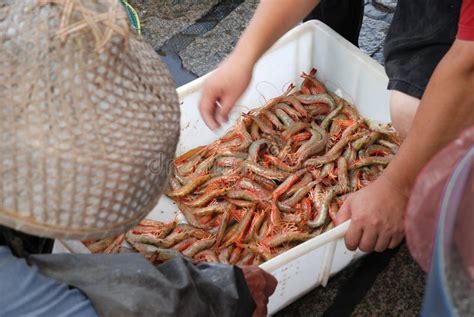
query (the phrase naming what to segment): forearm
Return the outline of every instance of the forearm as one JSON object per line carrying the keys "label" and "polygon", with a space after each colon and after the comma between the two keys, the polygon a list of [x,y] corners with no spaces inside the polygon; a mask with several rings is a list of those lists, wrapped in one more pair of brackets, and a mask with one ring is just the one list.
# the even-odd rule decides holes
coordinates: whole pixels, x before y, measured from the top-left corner
{"label": "forearm", "polygon": [[78,290],[69,288],[66,284],[49,277],[44,276],[34,267],[29,266],[24,259],[15,257],[7,247],[0,246],[0,316],[70,316],[93,317],[98,316],[92,304],[86,296]]}
{"label": "forearm", "polygon": [[452,47],[439,64],[434,73],[424,94],[411,128],[396,157],[383,174],[408,196],[418,173],[434,154],[459,135],[462,130],[474,124],[474,42],[456,40]]}
{"label": "forearm", "polygon": [[237,267],[222,265],[201,264],[195,265],[182,258],[176,258],[156,267],[140,255],[133,253],[121,254],[68,254],[36,255],[29,258],[30,263],[37,266],[40,273],[46,276],[80,289],[90,300],[100,316],[188,316],[192,315],[207,316],[224,316],[233,314],[240,316],[249,316],[255,308],[255,303],[249,291],[242,271]]}
{"label": "forearm", "polygon": [[309,13],[315,6],[319,4],[320,0],[262,0],[258,6],[256,11],[248,26],[242,35],[234,51],[236,55],[246,60],[253,65],[281,36],[293,27]]}

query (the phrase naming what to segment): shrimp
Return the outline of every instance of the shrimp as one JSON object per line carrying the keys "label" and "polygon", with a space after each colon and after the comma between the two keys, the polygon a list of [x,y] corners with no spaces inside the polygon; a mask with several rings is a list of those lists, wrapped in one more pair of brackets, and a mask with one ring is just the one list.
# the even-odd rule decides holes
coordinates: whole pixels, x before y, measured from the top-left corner
{"label": "shrimp", "polygon": [[246,230],[250,224],[253,216],[254,216],[254,209],[252,209],[247,211],[236,229],[228,239],[224,242],[223,247],[226,247],[230,245],[236,241],[240,241],[245,233]]}
{"label": "shrimp", "polygon": [[261,197],[271,197],[271,192],[267,190],[260,185],[256,183],[248,178],[242,178],[239,183],[239,185],[242,189],[246,189],[254,192],[257,194]]}
{"label": "shrimp", "polygon": [[287,113],[280,109],[276,109],[275,112],[276,116],[281,120],[286,128],[288,128],[292,126],[295,122],[294,121]]}
{"label": "shrimp", "polygon": [[360,159],[356,161],[349,166],[349,170],[351,170],[359,168],[366,166],[375,165],[381,165],[385,166],[389,164],[392,159],[392,156],[386,156],[382,157],[378,156],[371,156],[373,157],[368,157]]}
{"label": "shrimp", "polygon": [[262,139],[257,140],[255,141],[250,145],[249,152],[247,160],[251,162],[257,162],[257,159],[259,155],[259,152],[262,146],[265,145],[269,146],[270,145],[270,141],[262,138]]}
{"label": "shrimp", "polygon": [[242,165],[244,169],[244,170],[248,170],[254,173],[267,178],[269,179],[280,180],[280,181],[286,179],[288,175],[286,172],[267,169],[255,163],[247,161],[245,161]]}
{"label": "shrimp", "polygon": [[336,191],[334,190],[329,190],[321,199],[321,195],[314,195],[315,199],[313,201],[314,206],[317,211],[318,209],[318,216],[314,219],[307,222],[307,225],[311,228],[317,228],[324,225],[326,223],[328,215],[329,204],[331,201],[336,195]]}
{"label": "shrimp", "polygon": [[258,115],[253,116],[246,114],[241,114],[245,117],[248,117],[252,119],[258,126],[261,131],[271,135],[272,134],[276,133],[275,132],[272,127],[269,126],[265,121],[261,120]]}
{"label": "shrimp", "polygon": [[282,202],[284,203],[282,204],[292,207],[294,206],[302,200],[311,190],[319,181],[312,181],[298,189],[294,195],[290,198]]}
{"label": "shrimp", "polygon": [[303,91],[303,88],[307,88],[309,89],[311,94],[319,94],[326,93],[327,91],[324,85],[315,78],[314,77],[314,76],[316,72],[314,68],[313,68],[309,74],[305,74],[304,71],[301,77],[305,79],[301,88]]}
{"label": "shrimp", "polygon": [[182,197],[187,195],[191,193],[198,187],[205,182],[210,179],[214,175],[208,174],[206,175],[198,176],[188,183],[182,187],[178,189],[172,191],[166,194],[170,197]]}
{"label": "shrimp", "polygon": [[294,172],[299,168],[296,166],[291,166],[287,164],[278,158],[274,156],[266,154],[264,156],[264,160],[268,162],[279,169],[286,172]]}
{"label": "shrimp", "polygon": [[381,145],[376,144],[372,144],[367,147],[366,154],[369,156],[384,156],[389,155],[392,153],[390,149],[388,147]]}
{"label": "shrimp", "polygon": [[200,207],[204,205],[217,197],[225,195],[228,191],[228,189],[226,188],[220,188],[213,190],[206,193],[201,196],[195,200],[185,203],[190,207]]}
{"label": "shrimp", "polygon": [[230,221],[232,208],[233,208],[230,204],[229,207],[225,209],[223,214],[220,219],[220,222],[216,236],[215,244],[215,248],[219,246],[224,236],[225,232],[226,229]]}
{"label": "shrimp", "polygon": [[197,147],[192,149],[177,157],[174,161],[174,163],[176,166],[180,165],[186,161],[202,153],[206,148],[206,146],[199,146]]}
{"label": "shrimp", "polygon": [[316,158],[308,159],[303,166],[308,167],[313,167],[311,166],[317,167],[335,160],[339,157],[343,149],[348,143],[352,141],[355,136],[351,135],[359,128],[362,123],[362,120],[359,120],[349,127],[345,129],[340,140],[323,156],[321,156]]}
{"label": "shrimp", "polygon": [[297,111],[290,106],[285,103],[279,103],[274,106],[275,112],[277,109],[281,110],[291,117],[295,119],[298,119],[303,116]]}
{"label": "shrimp", "polygon": [[244,208],[249,208],[255,206],[255,202],[251,201],[244,200],[238,199],[233,199],[226,197],[226,200],[230,203],[236,206]]}
{"label": "shrimp", "polygon": [[270,110],[266,110],[261,113],[268,118],[267,119],[279,130],[281,130],[285,127],[284,126],[280,121],[278,117]]}
{"label": "shrimp", "polygon": [[241,256],[242,252],[242,248],[238,247],[235,247],[232,251],[229,258],[229,264],[236,264],[239,260]]}
{"label": "shrimp", "polygon": [[300,122],[295,122],[292,126],[288,127],[288,129],[283,132],[282,135],[283,139],[288,140],[292,135],[297,133],[305,129],[310,127],[310,124],[303,122],[302,122],[298,121]]}
{"label": "shrimp", "polygon": [[298,165],[301,165],[303,161],[307,159],[310,156],[318,153],[324,149],[328,140],[328,136],[326,132],[314,122],[311,125],[312,129],[310,131],[312,135],[310,140],[301,146],[296,153],[296,157],[298,158]]}
{"label": "shrimp", "polygon": [[349,165],[357,159],[357,152],[349,145],[343,153],[342,155],[346,160]]}
{"label": "shrimp", "polygon": [[276,235],[266,238],[261,242],[265,244],[269,247],[276,247],[282,245],[282,244],[291,242],[296,241],[304,241],[310,239],[311,237],[308,233],[295,231],[292,231],[288,232],[282,232]]}
{"label": "shrimp", "polygon": [[335,116],[337,116],[342,109],[343,108],[343,104],[339,104],[336,108],[329,113],[322,122],[320,127],[326,130],[328,128],[331,121]]}
{"label": "shrimp", "polygon": [[308,115],[307,111],[306,110],[303,106],[298,99],[293,96],[289,95],[291,96],[284,96],[275,98],[275,101],[281,103],[288,103],[292,105],[294,109],[300,113],[303,117],[307,117]]}
{"label": "shrimp", "polygon": [[219,263],[219,260],[215,251],[213,250],[203,250],[195,255],[194,258],[196,260],[199,262]]}
{"label": "shrimp", "polygon": [[255,215],[250,226],[249,232],[248,233],[246,239],[244,239],[244,242],[250,242],[252,238],[253,239],[261,227],[264,221],[267,217],[267,211],[265,208],[263,211]]}
{"label": "shrimp", "polygon": [[352,148],[356,151],[357,151],[368,145],[370,145],[380,138],[380,133],[373,131],[363,136],[352,143]]}
{"label": "shrimp", "polygon": [[251,144],[253,140],[247,129],[247,127],[245,121],[249,121],[249,117],[243,117],[242,119],[238,121],[236,129],[237,133],[240,134],[241,138],[242,139],[241,144],[236,147],[235,150],[243,150],[247,148]]}
{"label": "shrimp", "polygon": [[221,203],[211,204],[208,206],[200,208],[195,209],[193,213],[197,216],[204,216],[211,215],[217,213],[222,213],[231,206],[228,202],[219,202]]}
{"label": "shrimp", "polygon": [[270,194],[268,194],[268,197],[263,196],[263,197],[258,194],[257,193],[250,190],[245,189],[243,190],[234,190],[230,191],[227,193],[227,197],[231,199],[237,199],[249,201],[253,202],[257,202],[266,199],[264,198],[268,199],[270,198]]}
{"label": "shrimp", "polygon": [[311,182],[313,178],[312,177],[310,173],[305,173],[303,177],[299,182],[295,184],[284,193],[283,198],[288,198],[294,194],[294,193],[307,184]]}
{"label": "shrimp", "polygon": [[260,138],[259,127],[256,122],[253,122],[251,128],[251,136],[254,141],[259,139]]}
{"label": "shrimp", "polygon": [[221,157],[217,158],[216,162],[216,166],[221,167],[236,167],[240,165],[243,161],[243,159],[241,158],[234,157],[228,156],[230,157]]}
{"label": "shrimp", "polygon": [[215,238],[210,238],[208,239],[204,239],[200,240],[193,244],[182,252],[182,254],[188,257],[192,257],[197,253],[212,246],[215,242]]}
{"label": "shrimp", "polygon": [[203,175],[208,174],[212,167],[216,159],[216,155],[211,155],[211,156],[202,161],[196,168],[194,172],[191,177],[197,177]]}
{"label": "shrimp", "polygon": [[308,111],[311,116],[312,117],[316,117],[320,115],[324,115],[328,114],[331,110],[330,106],[328,104],[324,103],[314,103],[316,104],[311,104],[305,105],[305,107]]}
{"label": "shrimp", "polygon": [[334,164],[335,163],[332,162],[324,164],[321,170],[320,177],[322,179],[330,175],[333,172],[331,172],[334,168]]}
{"label": "shrimp", "polygon": [[234,247],[231,246],[221,249],[218,256],[219,263],[225,264],[229,264],[229,258],[233,248]]}
{"label": "shrimp", "polygon": [[190,238],[185,239],[173,246],[172,248],[176,250],[181,252],[193,244],[198,241],[198,239],[194,237],[190,237]]}
{"label": "shrimp", "polygon": [[336,103],[332,97],[328,94],[319,94],[317,95],[300,95],[296,96],[296,99],[300,102],[304,104],[324,103],[329,105],[331,111],[336,108]]}
{"label": "shrimp", "polygon": [[378,142],[379,144],[389,148],[392,152],[394,154],[396,154],[397,153],[399,149],[399,145],[396,144],[382,139],[377,140],[377,144]]}

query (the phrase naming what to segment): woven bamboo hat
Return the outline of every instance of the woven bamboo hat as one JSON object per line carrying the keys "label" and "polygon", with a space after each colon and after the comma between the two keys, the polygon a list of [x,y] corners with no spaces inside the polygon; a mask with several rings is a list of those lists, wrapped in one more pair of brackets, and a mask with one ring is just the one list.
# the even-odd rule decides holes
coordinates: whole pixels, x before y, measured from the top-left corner
{"label": "woven bamboo hat", "polygon": [[166,163],[173,158],[179,134],[179,105],[174,83],[153,49],[129,29],[127,16],[118,0],[59,0],[45,1],[21,0],[0,8],[0,223],[27,233],[54,238],[81,239],[95,239],[124,232],[145,217],[155,205],[163,190],[168,174]]}

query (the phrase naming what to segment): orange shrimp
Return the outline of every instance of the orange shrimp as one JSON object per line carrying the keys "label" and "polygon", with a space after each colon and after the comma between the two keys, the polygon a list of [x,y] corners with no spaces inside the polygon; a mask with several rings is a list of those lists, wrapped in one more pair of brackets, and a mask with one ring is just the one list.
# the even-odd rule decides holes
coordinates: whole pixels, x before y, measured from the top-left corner
{"label": "orange shrimp", "polygon": [[291,137],[292,141],[297,142],[306,141],[304,140],[309,140],[311,137],[311,133],[306,131],[295,135],[294,135]]}

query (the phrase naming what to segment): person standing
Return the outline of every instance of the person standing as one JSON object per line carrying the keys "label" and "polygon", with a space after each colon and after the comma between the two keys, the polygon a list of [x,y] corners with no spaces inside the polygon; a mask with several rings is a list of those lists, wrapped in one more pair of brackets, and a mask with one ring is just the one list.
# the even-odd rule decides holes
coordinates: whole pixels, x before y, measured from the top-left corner
{"label": "person standing", "polygon": [[[386,70],[390,80],[388,89],[392,90],[390,105],[392,124],[404,140],[397,155],[377,180],[347,198],[338,214],[337,225],[351,218],[351,224],[345,235],[346,246],[351,250],[358,248],[363,251],[381,251],[398,246],[404,237],[404,214],[413,184],[418,173],[434,154],[453,139],[465,128],[474,124],[474,0],[444,0],[435,2],[424,0],[399,0],[393,21],[390,28],[385,46]],[[205,82],[199,107],[203,119],[210,129],[216,129],[228,119],[228,114],[249,84],[254,65],[267,49],[286,32],[305,17],[320,1],[278,1],[262,0],[252,19],[234,49]],[[222,106],[216,107],[216,101]]]}

